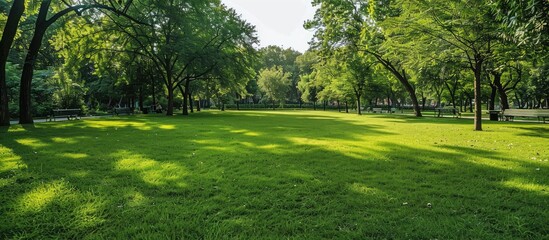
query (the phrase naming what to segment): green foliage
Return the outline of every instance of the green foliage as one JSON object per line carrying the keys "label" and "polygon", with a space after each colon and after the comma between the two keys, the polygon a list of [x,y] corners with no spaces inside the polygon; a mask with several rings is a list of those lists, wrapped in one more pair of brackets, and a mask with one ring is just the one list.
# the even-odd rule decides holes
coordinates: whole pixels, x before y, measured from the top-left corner
{"label": "green foliage", "polygon": [[301,53],[290,48],[284,49],[278,46],[269,46],[259,49],[259,53],[260,57],[257,71],[259,72],[260,70],[280,66],[285,73],[289,74],[289,78],[291,82],[291,84],[287,91],[284,95],[287,100],[291,102],[298,102],[300,97],[299,96],[298,83],[300,79],[300,70],[298,65],[297,60],[302,54]]}
{"label": "green foliage", "polygon": [[285,73],[281,66],[275,66],[270,68],[262,70],[259,75],[258,84],[259,88],[265,93],[265,97],[269,100],[279,102],[282,106],[286,98],[286,94],[291,83],[290,77],[290,73]]}
{"label": "green foliage", "polygon": [[[55,105],[54,102],[54,95],[56,91],[56,86],[51,80],[54,72],[51,68],[46,70],[40,70],[36,71],[33,81],[34,87],[31,93],[33,105],[32,113],[37,116],[47,116]],[[19,112],[19,107],[18,102],[21,71],[20,66],[9,62],[6,67],[7,73],[7,77],[8,95],[10,100],[9,105],[10,114],[13,116],[17,116]]]}
{"label": "green foliage", "polygon": [[532,47],[540,47],[549,44],[549,2],[544,0],[498,0],[496,1],[492,1],[492,5],[498,19],[502,21],[505,36],[521,44],[526,44]]}

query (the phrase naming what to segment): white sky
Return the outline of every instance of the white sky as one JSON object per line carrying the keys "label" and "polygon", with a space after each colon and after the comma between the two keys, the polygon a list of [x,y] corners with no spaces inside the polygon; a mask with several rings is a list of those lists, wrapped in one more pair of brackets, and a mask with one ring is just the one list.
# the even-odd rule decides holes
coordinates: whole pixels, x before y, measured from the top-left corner
{"label": "white sky", "polygon": [[257,31],[260,42],[260,47],[265,47],[269,45],[277,45],[286,48],[292,48],[303,53],[309,48],[308,42],[312,39],[313,33],[303,28],[303,24],[305,21],[313,18],[315,10],[311,5],[311,0],[221,0],[224,4],[236,10],[237,13],[241,14],[243,19],[255,26]]}

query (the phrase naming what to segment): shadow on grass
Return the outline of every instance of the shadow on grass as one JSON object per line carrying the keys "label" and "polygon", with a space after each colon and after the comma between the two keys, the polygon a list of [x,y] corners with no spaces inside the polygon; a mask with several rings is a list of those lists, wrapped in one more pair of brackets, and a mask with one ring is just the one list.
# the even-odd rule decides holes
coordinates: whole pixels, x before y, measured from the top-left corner
{"label": "shadow on grass", "polygon": [[519,129],[524,131],[527,133],[522,133],[521,136],[535,137],[540,138],[544,138],[549,139],[549,127],[532,127],[528,128],[522,127],[516,127],[514,128]]}
{"label": "shadow on grass", "polygon": [[[402,143],[373,141],[378,138],[399,137],[397,133],[383,125],[365,124],[361,121],[314,114],[253,113],[212,113],[189,117],[159,118],[137,117],[40,124],[29,134],[25,132],[8,133],[10,138],[2,138],[3,153],[17,160],[19,164],[1,165],[0,199],[2,216],[0,229],[5,238],[21,236],[27,238],[44,237],[75,238],[79,237],[146,238],[178,237],[189,238],[256,238],[260,237],[285,238],[402,238],[492,238],[500,236],[511,238],[535,238],[547,234],[544,222],[548,212],[538,213],[547,204],[547,178],[532,182],[540,174],[532,174],[527,169],[540,168],[537,164],[517,161],[495,152],[469,148],[441,145],[437,148],[415,147]],[[508,163],[510,169],[502,168],[493,160]]]}

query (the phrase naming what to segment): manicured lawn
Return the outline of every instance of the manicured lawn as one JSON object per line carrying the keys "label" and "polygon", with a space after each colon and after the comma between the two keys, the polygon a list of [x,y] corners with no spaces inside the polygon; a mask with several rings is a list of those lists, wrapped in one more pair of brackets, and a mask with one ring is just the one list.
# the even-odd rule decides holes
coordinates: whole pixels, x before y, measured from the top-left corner
{"label": "manicured lawn", "polygon": [[549,124],[527,123],[485,122],[484,132],[474,132],[471,120],[424,118],[382,115],[356,115],[322,111],[230,112],[211,111],[195,114],[189,117],[138,116],[37,124],[33,127],[0,128],[0,238],[17,239],[21,238],[160,239],[170,238],[201,239],[319,239],[323,238],[352,239],[382,238],[415,239],[549,239]]}

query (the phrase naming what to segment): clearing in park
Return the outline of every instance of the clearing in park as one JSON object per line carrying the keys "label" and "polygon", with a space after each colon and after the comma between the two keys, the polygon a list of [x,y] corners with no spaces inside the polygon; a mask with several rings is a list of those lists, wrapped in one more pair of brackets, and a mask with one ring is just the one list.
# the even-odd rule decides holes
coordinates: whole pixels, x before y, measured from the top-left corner
{"label": "clearing in park", "polygon": [[0,239],[60,238],[65,239],[83,238],[204,239],[242,238],[249,239],[365,239],[369,238],[396,239],[542,239],[549,237],[549,125],[541,123],[486,122],[483,132],[471,131],[471,120],[422,118],[375,115],[358,116],[333,112],[297,111],[275,111],[221,112],[209,111],[187,117],[134,116],[47,123],[1,128],[0,149]]}

